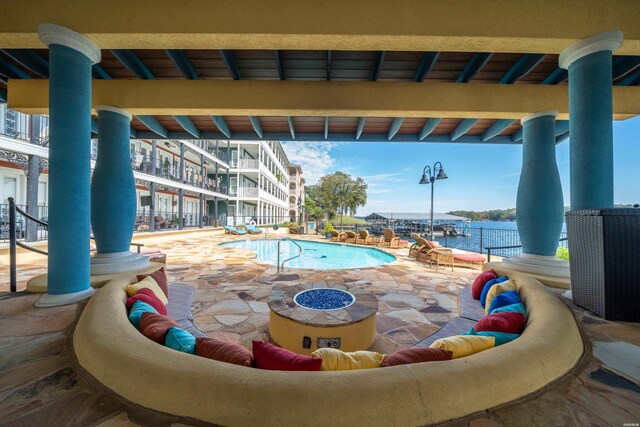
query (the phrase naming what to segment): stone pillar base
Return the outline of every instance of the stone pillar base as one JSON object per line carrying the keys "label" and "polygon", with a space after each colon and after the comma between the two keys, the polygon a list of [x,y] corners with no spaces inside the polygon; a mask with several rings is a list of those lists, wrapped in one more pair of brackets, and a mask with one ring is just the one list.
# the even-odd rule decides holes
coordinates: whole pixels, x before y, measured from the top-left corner
{"label": "stone pillar base", "polygon": [[66,294],[50,294],[46,293],[41,295],[36,301],[34,305],[41,308],[61,306],[75,303],[89,298],[97,291],[91,287],[82,291]]}
{"label": "stone pillar base", "polygon": [[91,275],[100,275],[132,271],[147,267],[149,264],[149,257],[140,254],[127,251],[128,252],[110,253],[106,254],[102,253],[97,253],[91,256]]}
{"label": "stone pillar base", "polygon": [[506,268],[515,271],[532,274],[563,278],[569,279],[570,275],[569,262],[558,258],[554,256],[544,256],[528,254],[523,254],[512,257],[502,259],[502,262]]}

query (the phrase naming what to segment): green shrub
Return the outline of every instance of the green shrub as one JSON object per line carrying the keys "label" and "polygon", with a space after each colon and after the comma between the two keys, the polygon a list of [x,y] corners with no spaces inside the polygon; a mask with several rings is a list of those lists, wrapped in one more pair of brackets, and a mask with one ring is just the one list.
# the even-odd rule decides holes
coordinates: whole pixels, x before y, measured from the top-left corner
{"label": "green shrub", "polygon": [[327,224],[325,226],[323,231],[325,235],[326,234],[330,233],[335,230],[334,229],[331,223],[332,222],[327,222]]}
{"label": "green shrub", "polygon": [[556,257],[565,260],[569,261],[569,252],[567,247],[559,247],[556,253]]}

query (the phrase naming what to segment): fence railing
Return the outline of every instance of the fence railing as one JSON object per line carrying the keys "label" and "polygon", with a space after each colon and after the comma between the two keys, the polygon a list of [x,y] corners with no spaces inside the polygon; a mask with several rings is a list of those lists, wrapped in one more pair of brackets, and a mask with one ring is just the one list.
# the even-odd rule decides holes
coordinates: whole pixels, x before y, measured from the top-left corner
{"label": "fence railing", "polygon": [[228,215],[227,220],[227,225],[235,226],[238,225],[273,225],[275,224],[284,225],[291,222],[291,218],[287,215],[268,215],[264,216],[248,215],[234,216],[236,215]]}
{"label": "fence railing", "polygon": [[[28,205],[16,205],[16,239],[22,241],[36,241],[45,240],[49,237],[47,227],[37,222],[29,223],[27,219],[21,212],[29,212]],[[0,204],[0,242],[5,243],[9,241],[10,237],[10,203],[8,204]],[[49,209],[45,206],[39,206],[37,214],[32,215],[45,223],[48,220],[47,215]]]}

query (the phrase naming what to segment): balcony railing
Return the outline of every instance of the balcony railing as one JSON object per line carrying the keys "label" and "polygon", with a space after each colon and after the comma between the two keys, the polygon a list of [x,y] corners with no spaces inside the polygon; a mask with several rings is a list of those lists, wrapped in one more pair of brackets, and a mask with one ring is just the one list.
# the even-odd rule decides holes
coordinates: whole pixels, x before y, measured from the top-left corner
{"label": "balcony railing", "polygon": [[256,187],[237,187],[234,192],[232,188],[231,196],[240,197],[246,197],[257,198],[259,193],[259,189]]}
{"label": "balcony railing", "polygon": [[259,160],[255,159],[238,159],[236,168],[241,169],[258,169],[259,167]]}

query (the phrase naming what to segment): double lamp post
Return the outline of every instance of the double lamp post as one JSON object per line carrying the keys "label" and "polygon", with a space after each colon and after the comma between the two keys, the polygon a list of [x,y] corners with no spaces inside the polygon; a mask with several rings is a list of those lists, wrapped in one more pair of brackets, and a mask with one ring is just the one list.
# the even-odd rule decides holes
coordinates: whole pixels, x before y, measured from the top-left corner
{"label": "double lamp post", "polygon": [[423,174],[419,184],[431,184],[431,200],[430,223],[430,240],[433,241],[434,239],[434,213],[433,209],[434,195],[434,184],[436,180],[441,180],[449,178],[444,171],[442,164],[438,161],[431,167],[427,165],[423,170]]}

